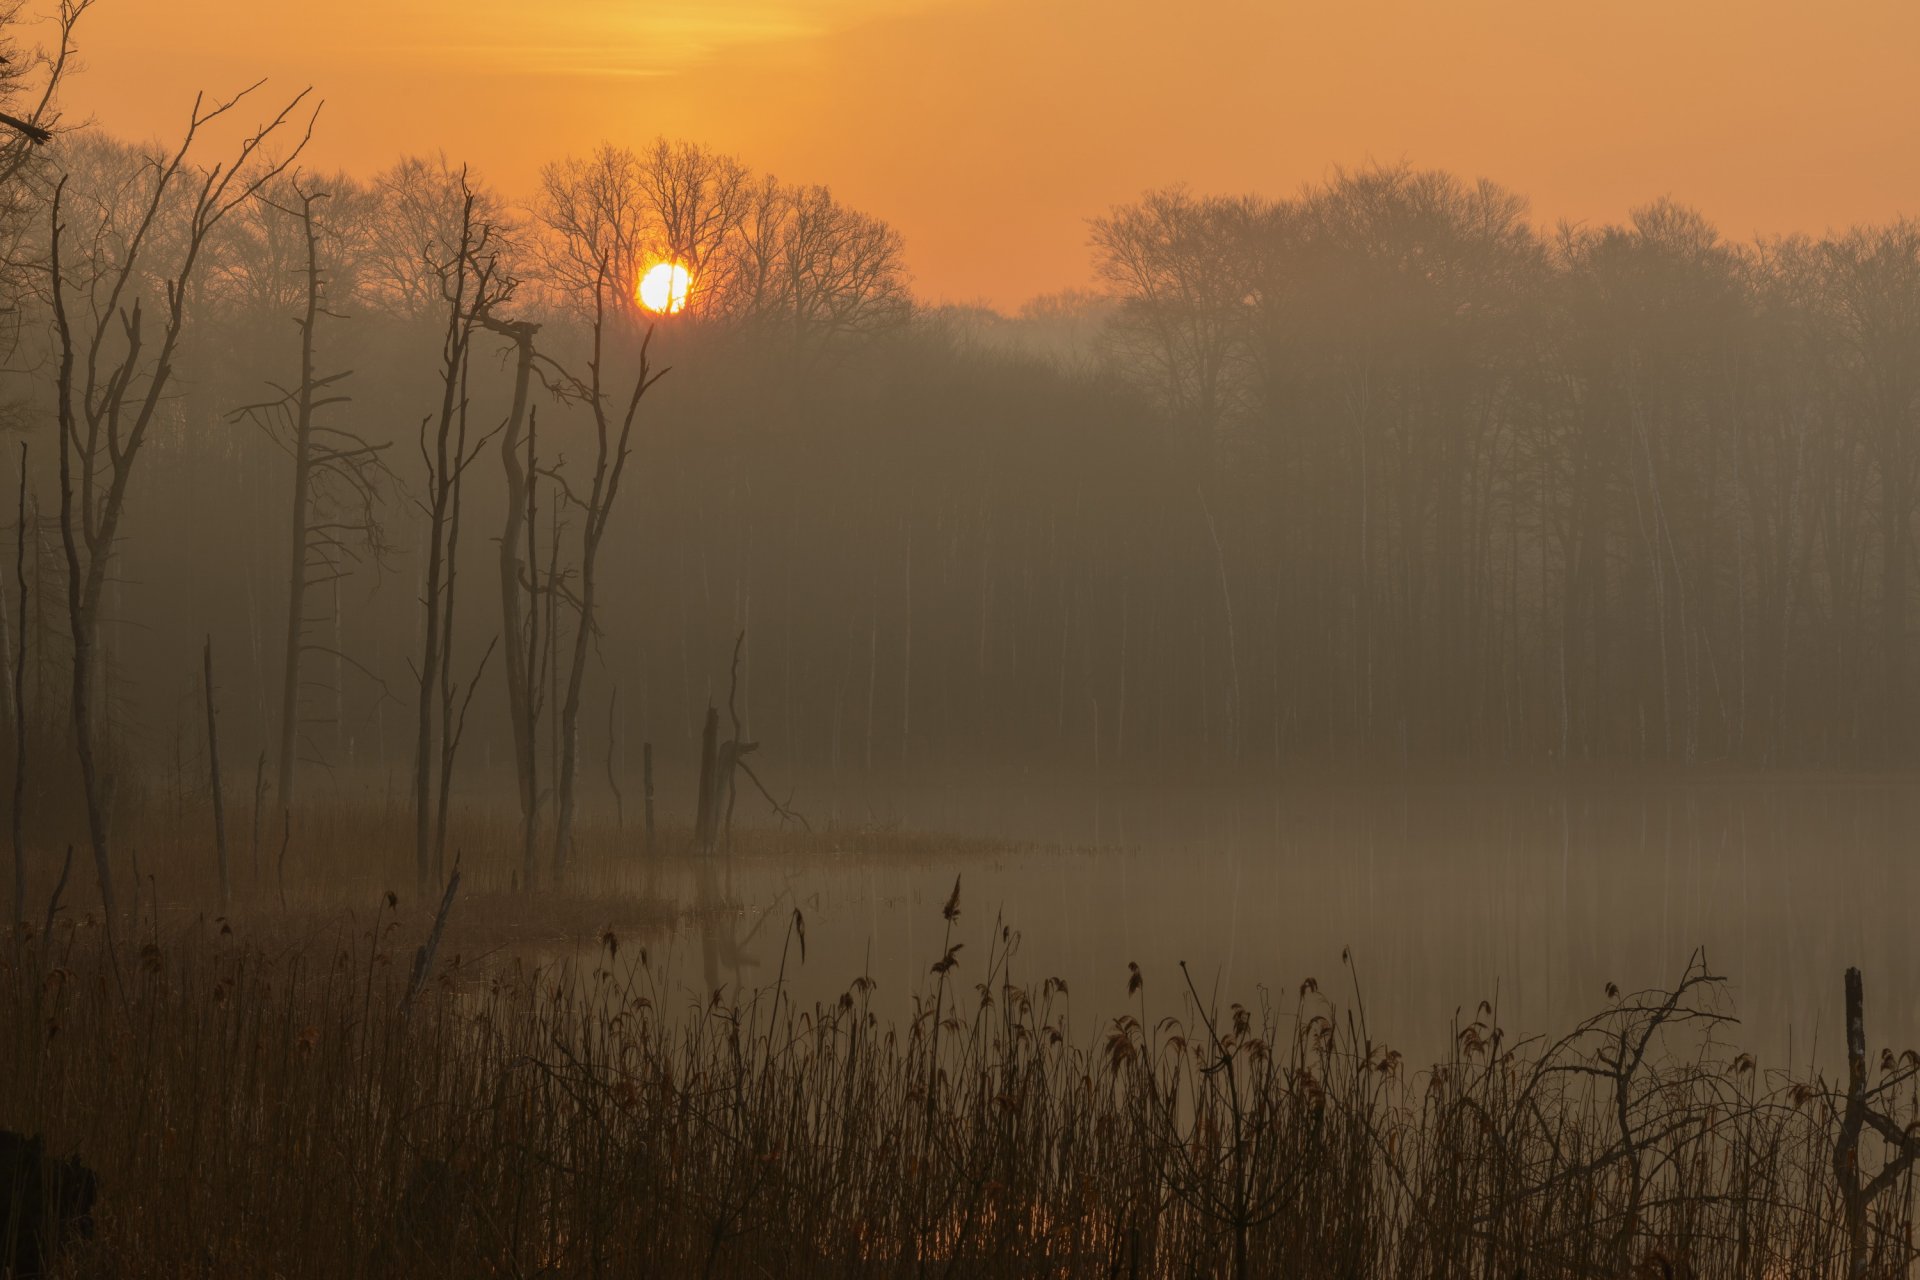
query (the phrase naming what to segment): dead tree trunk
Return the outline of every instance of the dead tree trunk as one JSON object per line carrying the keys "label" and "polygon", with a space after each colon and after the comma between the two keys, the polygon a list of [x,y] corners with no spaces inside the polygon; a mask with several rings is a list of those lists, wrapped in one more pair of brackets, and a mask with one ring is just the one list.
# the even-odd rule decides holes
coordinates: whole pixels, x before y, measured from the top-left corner
{"label": "dead tree trunk", "polygon": [[717,764],[718,710],[709,704],[704,722],[696,801],[695,844],[701,853],[710,855],[714,850],[715,837],[713,796],[718,787]]}
{"label": "dead tree trunk", "polygon": [[314,337],[319,307],[318,248],[312,216],[312,197],[302,201],[302,221],[307,253],[307,286],[304,313],[299,323],[301,339],[301,379],[297,389],[293,428],[293,489],[288,550],[288,603],[285,626],[276,799],[284,810],[292,807],[299,711],[300,661],[303,647],[306,592],[314,387]]}
{"label": "dead tree trunk", "polygon": [[208,739],[210,782],[215,829],[218,876],[222,912],[229,912],[231,908],[231,880],[218,743],[211,640],[208,635],[203,648],[203,676]]}
{"label": "dead tree trunk", "polygon": [[444,540],[439,541],[442,577],[438,600],[440,614],[438,667],[439,761],[431,872],[434,884],[445,882],[445,850],[451,798],[453,768],[458,740],[455,719],[456,681],[453,672],[453,643],[455,630],[462,487],[459,474],[468,443],[468,361],[464,350],[458,358],[458,404],[454,416],[457,424],[452,445],[453,472],[446,487]]}
{"label": "dead tree trunk", "polygon": [[259,886],[260,872],[261,821],[264,808],[266,751],[262,749],[256,760],[256,766],[251,817],[250,861],[253,884],[256,892]]}
{"label": "dead tree trunk", "polygon": [[807,828],[806,818],[774,798],[745,759],[759,747],[759,742],[746,740],[744,723],[738,709],[739,673],[746,632],[742,631],[738,636],[732,657],[728,706],[734,736],[722,743],[718,741],[718,710],[710,706],[703,735],[700,783],[697,802],[695,842],[703,853],[712,854],[718,844],[730,850],[731,822],[737,796],[737,776],[744,773],[782,821],[792,820]]}
{"label": "dead tree trunk", "polygon": [[[189,296],[204,248],[221,221],[291,166],[306,143],[304,137],[280,160],[263,165],[251,163],[269,139],[287,123],[304,92],[240,144],[235,160],[202,171],[167,285],[157,348],[149,357],[147,316],[135,290],[175,182],[190,181],[186,158],[200,130],[233,109],[245,93],[209,108],[197,99],[181,146],[153,172],[152,184],[126,239],[112,249],[96,240],[91,268],[70,282],[64,260],[63,177],[51,202],[50,289],[58,353],[55,391],[60,443],[60,526],[66,563],[68,620],[72,646],[71,713],[91,844],[107,921],[116,915],[108,825],[112,780],[101,773],[94,701],[101,602],[139,454],[171,382]],[[67,300],[75,292],[85,328],[77,328]]]}
{"label": "dead tree trunk", "polygon": [[[516,355],[513,397],[501,443],[501,460],[506,483],[506,513],[499,544],[499,577],[502,619],[501,641],[522,822],[522,871],[527,888],[537,881],[537,838],[540,802],[537,751],[539,610],[537,604],[539,567],[533,556],[533,530],[536,511],[537,463],[534,416],[527,405],[535,358],[534,338],[540,326],[531,323],[495,320],[482,313],[481,324],[513,341]],[[536,597],[532,608],[528,608],[528,595]]]}
{"label": "dead tree trunk", "polygon": [[619,785],[616,764],[616,755],[618,746],[617,725],[617,712],[618,690],[615,686],[610,697],[608,709],[608,733],[605,763],[607,780],[616,803],[616,832],[624,834],[624,795]]}
{"label": "dead tree trunk", "polygon": [[596,290],[596,307],[588,381],[577,388],[591,407],[595,421],[597,450],[591,487],[582,502],[583,512],[577,587],[578,621],[574,635],[563,704],[559,709],[560,758],[556,780],[555,875],[563,874],[571,851],[579,748],[578,721],[590,649],[596,625],[597,559],[631,450],[631,436],[641,399],[665,371],[652,371],[648,357],[651,329],[641,343],[637,371],[623,412],[616,421],[605,400],[606,381],[603,372],[607,267],[603,266],[601,287]]}
{"label": "dead tree trunk", "polygon": [[[296,387],[276,402],[248,406],[239,411],[282,438],[293,464],[293,490],[289,516],[287,587],[279,725],[276,799],[283,810],[293,807],[298,756],[303,656],[308,649],[306,612],[309,587],[336,581],[348,570],[344,559],[353,555],[348,539],[356,536],[377,549],[382,535],[375,514],[383,445],[372,445],[355,435],[318,424],[317,415],[327,407],[348,401],[344,394],[328,394],[328,389],[351,375],[349,370],[321,376],[316,371],[316,329],[319,318],[334,315],[323,305],[325,283],[320,256],[316,206],[329,195],[294,188],[298,208],[269,206],[299,219],[305,246],[305,284],[303,312],[295,321],[300,333],[300,377]],[[332,490],[339,513],[321,513],[322,491]]]}
{"label": "dead tree trunk", "polygon": [[726,850],[731,853],[731,824],[737,792],[737,771],[747,768],[743,757],[757,749],[758,743],[745,740],[744,726],[738,708],[739,675],[746,633],[743,629],[737,636],[730,666],[728,707],[733,736],[721,746],[718,754],[716,780],[719,784],[711,798],[715,807],[715,824],[719,827]]}
{"label": "dead tree trunk", "polygon": [[652,743],[643,743],[643,776],[642,780],[644,809],[644,853],[650,857],[654,851],[655,823],[653,765],[653,752]]}
{"label": "dead tree trunk", "polygon": [[28,762],[28,730],[25,697],[25,675],[29,597],[25,565],[25,552],[28,536],[27,475],[28,445],[22,440],[20,448],[20,469],[15,576],[18,595],[17,643],[14,648],[10,674],[16,751],[12,795],[11,828],[14,880],[13,920],[17,932],[24,921],[26,885],[23,821]]}
{"label": "dead tree trunk", "polygon": [[422,421],[419,447],[426,466],[426,497],[422,503],[428,519],[421,658],[417,667],[416,734],[413,787],[416,886],[423,894],[444,859],[444,842],[455,753],[472,685],[455,713],[460,689],[451,676],[454,646],[452,607],[456,582],[460,492],[464,473],[485,445],[486,438],[467,451],[465,383],[472,338],[480,313],[506,297],[511,287],[497,278],[491,226],[473,224],[475,196],[462,173],[461,240],[453,257],[435,264],[449,307],[441,360],[441,402],[437,416]]}
{"label": "dead tree trunk", "polygon": [[[23,713],[13,686],[12,673],[15,667],[14,648],[16,629],[6,591],[0,590],[0,669],[4,669],[7,678],[0,685],[0,695],[4,695],[8,725],[10,729]],[[27,535],[25,503],[25,491],[20,494],[20,511],[16,527],[17,551],[23,562],[18,567],[24,572],[23,557]],[[23,453],[20,465],[20,473],[23,489],[26,475],[26,460]],[[20,629],[19,638],[24,644],[24,630]]]}
{"label": "dead tree trunk", "polygon": [[[444,653],[441,600],[445,534],[454,465],[450,446],[458,363],[464,357],[460,344],[460,301],[457,296],[451,307],[445,358],[445,400],[432,454],[428,461],[429,525],[425,582],[422,597],[425,624],[420,663],[417,668],[416,729],[413,788],[416,888],[424,894],[429,880],[433,830],[434,768],[437,756],[435,711],[440,666]],[[465,282],[464,246],[459,274],[463,293]]]}

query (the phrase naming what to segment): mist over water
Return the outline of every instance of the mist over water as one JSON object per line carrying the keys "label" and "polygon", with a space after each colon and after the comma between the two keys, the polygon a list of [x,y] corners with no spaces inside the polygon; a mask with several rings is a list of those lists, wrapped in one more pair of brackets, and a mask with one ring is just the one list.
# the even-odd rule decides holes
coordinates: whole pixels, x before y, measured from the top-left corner
{"label": "mist over water", "polygon": [[[1456,1010],[1468,1022],[1484,998],[1512,1035],[1557,1034],[1606,1003],[1609,982],[1626,991],[1671,985],[1699,947],[1724,977],[1742,1025],[1725,1036],[1774,1067],[1832,1066],[1840,1049],[1834,975],[1855,964],[1871,976],[1875,1043],[1903,1047],[1920,1041],[1920,1004],[1912,999],[1920,953],[1903,921],[1920,881],[1906,852],[1920,807],[1920,788],[1904,780],[1787,779],[1768,781],[1439,782],[1066,796],[1037,787],[996,792],[979,801],[1008,834],[1048,843],[998,853],[889,860],[855,854],[800,868],[755,861],[638,880],[692,907],[727,907],[693,915],[653,952],[688,1001],[698,1001],[718,986],[749,991],[773,982],[787,949],[786,983],[798,999],[831,1003],[857,975],[877,979],[876,1007],[904,1018],[946,936],[939,909],[961,876],[962,985],[979,981],[999,924],[1020,935],[1010,973],[1021,986],[1058,976],[1069,983],[1075,1026],[1089,1038],[1135,1003],[1126,996],[1129,960],[1141,965],[1151,1014],[1181,1013],[1188,995],[1177,964],[1185,960],[1202,997],[1290,1009],[1306,977],[1345,1007],[1358,987],[1372,1036],[1428,1061],[1444,1057]],[[944,794],[901,797],[900,820],[916,828],[978,831],[983,822]],[[787,930],[794,906],[805,914],[808,954],[803,965]],[[1106,846],[1094,849],[1095,805]]]}

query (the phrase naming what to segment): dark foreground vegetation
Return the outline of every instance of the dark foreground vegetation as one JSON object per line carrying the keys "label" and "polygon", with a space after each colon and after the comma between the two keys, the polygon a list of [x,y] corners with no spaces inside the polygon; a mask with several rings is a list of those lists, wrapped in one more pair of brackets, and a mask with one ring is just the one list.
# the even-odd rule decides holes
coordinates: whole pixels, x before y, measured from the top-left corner
{"label": "dark foreground vegetation", "polygon": [[894,1026],[873,1014],[874,982],[857,977],[837,1002],[799,1008],[783,979],[806,960],[805,919],[791,917],[780,978],[749,1000],[678,996],[643,947],[607,931],[596,960],[576,966],[418,958],[431,922],[386,900],[313,931],[202,921],[108,941],[91,917],[21,930],[0,953],[0,1119],[84,1159],[99,1177],[96,1239],[74,1238],[51,1274],[79,1276],[822,1276],[1787,1277],[1904,1275],[1915,1257],[1913,1156],[1920,1055],[1868,1054],[1856,1007],[1847,1083],[1767,1069],[1730,1045],[1722,984],[1698,957],[1669,991],[1595,993],[1597,1013],[1555,1040],[1509,1034],[1489,1006],[1458,1016],[1447,1061],[1416,1064],[1375,1037],[1361,1001],[1311,982],[1249,1006],[1202,1001],[1181,973],[1116,972],[1113,991],[1077,997],[1122,1016],[1074,1023],[1064,983],[1021,970],[1016,934],[980,957],[947,948],[919,983],[912,1017]]}

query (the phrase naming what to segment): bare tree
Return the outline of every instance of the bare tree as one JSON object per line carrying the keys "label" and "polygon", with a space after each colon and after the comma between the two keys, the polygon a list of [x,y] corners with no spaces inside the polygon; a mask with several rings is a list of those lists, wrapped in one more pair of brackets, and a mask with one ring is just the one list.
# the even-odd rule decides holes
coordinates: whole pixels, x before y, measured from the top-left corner
{"label": "bare tree", "polygon": [[738,160],[693,143],[659,139],[637,160],[635,171],[647,218],[644,245],[650,259],[675,263],[688,270],[689,284],[684,306],[691,315],[708,311],[711,299],[726,295],[729,285],[724,268],[747,207],[748,171]]}
{"label": "bare tree", "polygon": [[902,259],[903,245],[899,233],[882,221],[838,203],[826,187],[814,186],[795,190],[790,199],[790,214],[781,236],[780,269],[784,291],[783,301],[797,345],[815,350],[839,337],[896,327],[905,321],[911,309]]}
{"label": "bare tree", "polygon": [[1270,214],[1260,201],[1222,198],[1198,199],[1178,188],[1149,193],[1135,204],[1119,207],[1090,223],[1098,273],[1122,300],[1112,331],[1129,366],[1146,374],[1145,382],[1204,475],[1218,447],[1217,433],[1239,402],[1249,294],[1244,248],[1249,242],[1248,229]]}
{"label": "bare tree", "polygon": [[460,245],[471,199],[471,225],[489,227],[489,250],[503,261],[511,246],[512,221],[505,201],[463,167],[454,167],[443,154],[431,157],[407,156],[379,174],[372,182],[376,203],[362,220],[366,264],[364,285],[375,304],[394,315],[421,322],[437,315],[444,302],[442,268]]}
{"label": "bare tree", "polygon": [[317,372],[316,331],[321,317],[340,318],[326,306],[328,280],[322,264],[317,208],[329,195],[288,183],[285,204],[260,200],[297,228],[303,243],[301,311],[295,321],[299,332],[300,376],[292,388],[274,385],[281,395],[271,401],[246,406],[236,412],[257,422],[290,458],[293,479],[289,523],[287,586],[278,741],[276,798],[283,812],[293,807],[301,720],[302,658],[316,644],[309,639],[308,593],[311,588],[339,581],[365,550],[377,558],[383,553],[384,534],[378,515],[386,471],[380,455],[388,446],[370,443],[356,433],[317,420],[322,411],[350,400],[338,387],[352,371]]}
{"label": "bare tree", "polygon": [[573,597],[577,617],[556,724],[560,751],[555,782],[554,870],[563,875],[571,849],[579,748],[578,722],[589,654],[597,626],[596,603],[598,558],[631,450],[631,436],[641,399],[666,370],[653,370],[648,354],[653,332],[650,326],[640,339],[631,384],[622,404],[611,403],[614,376],[607,366],[610,341],[634,331],[632,276],[636,199],[630,163],[608,148],[593,161],[553,167],[546,172],[542,217],[554,239],[549,258],[589,317],[589,346],[584,377],[557,370],[568,394],[588,407],[594,423],[595,453],[591,478],[584,492],[569,491],[581,517]]}
{"label": "bare tree", "polygon": [[592,347],[587,377],[581,388],[595,421],[595,453],[591,481],[584,496],[578,498],[581,514],[575,595],[577,617],[567,669],[564,698],[558,710],[561,754],[556,785],[554,863],[556,875],[564,874],[571,849],[579,752],[579,718],[589,653],[596,630],[597,563],[608,523],[615,505],[625,467],[631,452],[631,436],[640,402],[649,388],[668,371],[651,369],[648,354],[652,329],[641,339],[637,367],[623,408],[610,405],[604,363],[606,311],[596,304]]}
{"label": "bare tree", "polygon": [[[56,393],[60,440],[60,527],[67,564],[68,623],[73,646],[71,710],[92,848],[104,906],[110,918],[114,909],[105,780],[100,776],[94,699],[97,639],[102,596],[139,456],[174,373],[190,290],[209,238],[224,219],[289,167],[312,134],[311,115],[299,143],[278,161],[258,163],[264,145],[287,125],[308,93],[303,91],[245,138],[232,159],[196,175],[186,162],[200,131],[248,99],[258,85],[211,105],[197,97],[182,141],[170,157],[158,161],[129,235],[118,254],[97,255],[77,284],[63,261],[62,179],[52,201],[49,275],[59,354]],[[149,322],[142,301],[131,286],[153,244],[161,213],[177,183],[193,192],[179,246],[165,275],[165,299],[155,351],[148,357]],[[88,310],[74,317],[69,295]]]}
{"label": "bare tree", "polygon": [[528,401],[535,370],[537,323],[500,318],[483,308],[476,313],[480,323],[512,341],[515,357],[512,399],[500,446],[506,487],[504,519],[499,544],[499,571],[502,617],[503,658],[522,823],[523,879],[530,888],[537,879],[537,836],[540,806],[537,741],[540,702],[539,659],[540,645],[539,566],[534,554],[538,474],[536,416]]}
{"label": "bare tree", "polygon": [[731,225],[722,270],[708,271],[715,282],[705,308],[811,362],[818,361],[830,343],[851,336],[900,328],[912,315],[901,236],[886,223],[839,203],[825,186],[785,187],[770,177],[741,187],[734,198],[741,209]]}
{"label": "bare tree", "polygon": [[492,433],[469,446],[467,380],[473,336],[482,315],[511,296],[511,282],[500,275],[491,226],[475,220],[477,197],[463,175],[460,235],[444,257],[435,257],[431,244],[424,250],[441,282],[447,313],[440,363],[441,401],[437,416],[422,420],[419,445],[425,469],[425,495],[421,504],[429,519],[422,604],[425,624],[421,659],[414,672],[418,682],[414,792],[416,880],[422,892],[443,865],[453,766],[466,714],[480,671],[462,688],[453,676],[454,624],[463,477]]}
{"label": "bare tree", "polygon": [[61,125],[57,94],[74,61],[74,31],[94,0],[61,0],[53,18],[57,32],[52,47],[25,54],[11,37],[11,31],[21,24],[26,0],[7,0],[0,4],[0,124],[10,132],[0,142],[0,187],[10,183],[25,168],[36,149],[52,142]]}

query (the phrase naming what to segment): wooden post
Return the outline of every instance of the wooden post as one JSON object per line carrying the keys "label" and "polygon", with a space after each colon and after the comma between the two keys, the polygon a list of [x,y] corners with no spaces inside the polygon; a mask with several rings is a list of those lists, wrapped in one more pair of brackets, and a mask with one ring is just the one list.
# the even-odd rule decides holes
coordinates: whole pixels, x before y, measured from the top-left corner
{"label": "wooden post", "polygon": [[231,904],[231,883],[217,736],[217,722],[213,688],[213,663],[210,634],[203,647],[203,669],[209,752],[209,764],[216,837],[219,882],[222,912],[229,911]]}
{"label": "wooden post", "polygon": [[654,801],[653,756],[652,744],[646,741],[643,746],[644,847],[645,853],[650,857],[654,851],[655,822]]}

